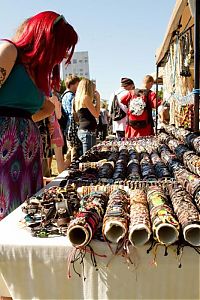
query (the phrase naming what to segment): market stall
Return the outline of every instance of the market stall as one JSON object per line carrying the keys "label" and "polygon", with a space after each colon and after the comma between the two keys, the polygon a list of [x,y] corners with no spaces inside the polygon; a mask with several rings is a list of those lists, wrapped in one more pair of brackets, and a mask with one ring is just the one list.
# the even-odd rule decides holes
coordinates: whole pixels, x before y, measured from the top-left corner
{"label": "market stall", "polygon": [[77,161],[72,164],[70,169],[64,172],[48,186],[33,197],[29,199],[0,223],[0,270],[5,296],[10,294],[13,299],[153,299],[198,299],[198,287],[200,230],[199,219],[200,197],[200,161],[198,155],[200,151],[200,137],[196,134],[178,129],[173,126],[166,126],[165,132],[157,137],[149,137],[123,141],[107,141],[95,146]]}
{"label": "market stall", "polygon": [[199,57],[200,53],[199,42],[199,13],[200,9],[199,5],[199,1],[193,0],[188,1],[186,0],[177,0],[176,4],[169,23],[165,37],[161,46],[156,53],[157,75],[160,68],[162,69],[163,77],[163,99],[170,104],[170,124],[175,124],[176,127],[181,126],[185,128],[191,128],[197,130],[199,129]]}

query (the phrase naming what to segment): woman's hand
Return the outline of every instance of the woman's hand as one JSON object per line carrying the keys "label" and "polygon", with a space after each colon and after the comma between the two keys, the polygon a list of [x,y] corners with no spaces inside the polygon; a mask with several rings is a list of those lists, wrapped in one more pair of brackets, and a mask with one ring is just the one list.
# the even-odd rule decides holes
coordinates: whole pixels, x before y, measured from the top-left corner
{"label": "woman's hand", "polygon": [[33,121],[36,122],[40,121],[50,116],[53,112],[55,108],[54,104],[47,98],[46,97],[43,105],[41,109],[32,116]]}
{"label": "woman's hand", "polygon": [[100,102],[100,95],[98,91],[96,90],[94,93],[94,98],[95,100]]}

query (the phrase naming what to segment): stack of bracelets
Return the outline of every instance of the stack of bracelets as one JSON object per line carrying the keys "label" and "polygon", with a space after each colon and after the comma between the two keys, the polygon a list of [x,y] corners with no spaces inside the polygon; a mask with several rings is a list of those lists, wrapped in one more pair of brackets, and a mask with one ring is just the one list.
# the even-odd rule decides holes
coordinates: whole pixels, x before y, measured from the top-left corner
{"label": "stack of bracelets", "polygon": [[108,200],[108,194],[101,192],[91,192],[91,193],[83,197],[80,202],[80,207],[78,212],[75,217],[70,223],[68,227],[67,234],[69,240],[76,248],[80,248],[85,246],[89,244],[97,229],[100,224],[101,224],[105,211]]}
{"label": "stack of bracelets", "polygon": [[170,125],[165,125],[164,127],[165,131],[173,136],[174,136],[179,140],[180,140],[186,144],[187,144],[189,148],[193,148],[199,155],[200,153],[200,135],[197,133],[191,132],[188,130],[181,128],[175,128],[174,126]]}
{"label": "stack of bracelets", "polygon": [[151,231],[151,226],[148,207],[147,198],[146,194],[143,190],[137,189],[130,191],[130,217],[129,234],[128,238],[132,245],[136,247],[139,246],[143,245],[150,239]]}
{"label": "stack of bracelets", "polygon": [[104,179],[108,179],[112,178],[114,171],[114,167],[119,155],[119,152],[113,152],[108,158],[107,162],[102,165],[99,169],[98,176],[99,174],[99,178]]}
{"label": "stack of bracelets", "polygon": [[178,220],[181,225],[183,232],[184,240],[188,242],[190,244],[194,246],[199,246],[200,242],[200,219],[198,211],[194,204],[193,204],[191,196],[179,185],[175,186],[169,185],[169,193],[174,210],[177,216]]}
{"label": "stack of bracelets", "polygon": [[117,244],[125,239],[128,231],[129,215],[129,205],[130,203],[128,195],[124,190],[119,189],[114,191],[110,194],[108,203],[105,215],[103,221],[103,227],[102,229],[103,235],[107,241]]}
{"label": "stack of bracelets", "polygon": [[156,153],[155,151],[151,153],[151,160],[153,164],[157,178],[160,179],[170,178],[171,176],[171,175],[167,167],[163,161],[162,161],[157,152]]}
{"label": "stack of bracelets", "polygon": [[200,177],[186,170],[185,168],[181,167],[176,167],[175,171],[174,169],[174,174],[176,179],[187,192],[192,196],[193,196],[194,201],[198,209],[200,210]]}
{"label": "stack of bracelets", "polygon": [[133,181],[142,179],[141,178],[140,174],[140,170],[139,155],[139,154],[133,149],[129,149],[129,160],[127,166],[127,176],[128,180],[133,180]]}
{"label": "stack of bracelets", "polygon": [[[134,247],[142,246],[148,242],[152,242],[151,250],[159,244],[163,245],[167,248],[171,243],[177,245],[177,250],[186,245],[190,245],[196,250],[200,245],[200,160],[199,156],[200,150],[200,136],[183,129],[177,129],[172,126],[166,126],[166,132],[162,132],[159,136],[118,141],[105,141],[92,148],[72,164],[68,170],[66,178],[60,182],[60,187],[52,187],[45,190],[41,196],[34,196],[25,202],[23,210],[26,214],[24,222],[31,231],[32,235],[38,237],[49,237],[61,235],[67,236],[73,247],[68,259],[73,263],[79,260],[83,261],[85,253],[90,253],[92,257],[96,255],[90,244],[92,239],[105,240],[113,255],[122,255],[128,261]],[[115,246],[115,252],[113,252],[112,242]]]}
{"label": "stack of bracelets", "polygon": [[126,177],[126,173],[127,165],[129,157],[128,150],[126,148],[122,148],[119,152],[119,156],[117,161],[116,162],[113,177],[114,180],[119,180],[117,181],[124,180]]}
{"label": "stack of bracelets", "polygon": [[164,133],[161,134],[160,141],[162,142],[166,142],[166,138],[168,140],[168,144],[170,149],[173,153],[175,153],[177,159],[181,161],[184,165],[186,167],[192,172],[196,174],[196,175],[200,175],[200,160],[199,156],[195,154],[195,152],[191,150],[185,145],[169,136],[168,136]]}
{"label": "stack of bracelets", "polygon": [[42,237],[46,237],[54,235],[59,235],[66,234],[66,230],[70,220],[78,210],[80,201],[75,186],[68,186],[64,188],[56,187],[52,187],[44,191],[42,197],[32,197],[25,202],[23,206],[23,211],[26,215],[24,220],[28,228],[30,228],[33,236]]}
{"label": "stack of bracelets", "polygon": [[144,152],[140,154],[141,158],[140,160],[140,164],[141,172],[143,180],[156,180],[156,177],[154,168],[148,153],[147,153]]}
{"label": "stack of bracelets", "polygon": [[156,186],[152,186],[148,188],[147,193],[147,199],[149,207],[151,220],[152,224],[152,230],[154,239],[160,243],[165,245],[167,246],[174,243],[178,240],[179,232],[179,224],[175,216],[167,198],[162,189]]}

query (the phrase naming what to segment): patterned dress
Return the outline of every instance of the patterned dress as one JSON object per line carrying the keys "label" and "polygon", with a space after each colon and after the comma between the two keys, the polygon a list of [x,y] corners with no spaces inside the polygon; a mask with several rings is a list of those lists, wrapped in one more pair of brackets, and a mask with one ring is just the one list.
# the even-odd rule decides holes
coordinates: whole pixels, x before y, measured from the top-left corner
{"label": "patterned dress", "polygon": [[31,118],[15,116],[14,117],[12,112],[16,109],[22,109],[31,115],[38,110],[39,110],[43,103],[44,99],[43,95],[38,90],[30,78],[23,65],[15,65],[6,81],[0,90],[0,160],[0,220],[2,219],[16,208],[28,198],[42,188],[42,151],[40,133],[38,128]]}

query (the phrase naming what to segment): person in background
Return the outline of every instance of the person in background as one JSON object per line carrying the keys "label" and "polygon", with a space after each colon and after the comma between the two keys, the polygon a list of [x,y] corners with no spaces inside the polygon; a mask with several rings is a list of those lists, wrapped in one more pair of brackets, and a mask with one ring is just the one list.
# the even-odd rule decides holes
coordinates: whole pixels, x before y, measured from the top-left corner
{"label": "person in background", "polygon": [[[64,17],[55,12],[49,11],[45,11],[27,19],[18,30],[16,36],[11,40],[3,40],[0,46],[0,151],[0,219],[2,219],[13,210],[20,205],[23,201],[37,192],[43,186],[42,165],[41,141],[39,129],[35,123],[51,115],[54,109],[54,105],[47,98],[50,94],[51,89],[54,88],[59,90],[60,78],[59,66],[64,57],[68,56],[67,64],[69,63],[74,51],[75,46],[78,40],[77,34],[71,25],[65,21]],[[52,78],[52,86],[50,86],[50,78]]]}
{"label": "person in background", "polygon": [[73,107],[73,102],[76,92],[80,79],[80,78],[74,75],[68,75],[65,82],[66,86],[66,90],[62,96],[62,105],[63,113],[65,116],[65,121],[63,127],[64,136],[66,141],[67,146],[67,150],[65,164],[65,168],[68,168],[73,160],[78,156],[78,147],[74,144],[67,140],[68,132],[69,127],[71,122]]}
{"label": "person in background", "polygon": [[[121,78],[121,87],[116,92],[111,95],[109,103],[109,111],[111,116],[111,108],[112,102],[114,98],[114,95],[117,95],[117,97],[119,105],[124,112],[127,113],[127,107],[121,102],[121,98],[128,93],[129,90],[133,90],[135,87],[133,80],[129,78]],[[126,121],[127,117],[126,116],[120,120],[116,121],[113,121],[112,127],[113,133],[115,133],[117,138],[124,138],[125,136]]]}
{"label": "person in background", "polygon": [[108,135],[108,131],[109,117],[109,113],[107,109],[106,103],[102,102],[100,111],[101,127],[101,132],[100,136],[101,140],[105,140],[107,135]]}
{"label": "person in background", "polygon": [[52,114],[48,119],[49,119],[49,124],[51,132],[50,139],[51,137],[51,144],[53,148],[54,151],[57,164],[57,168],[59,173],[63,172],[65,168],[64,161],[64,157],[62,152],[62,148],[64,145],[64,140],[63,135],[61,130],[60,125],[58,121],[61,117],[61,104],[59,100],[58,99],[57,94],[54,90],[52,93],[52,96],[50,97],[50,101],[54,104],[55,108],[54,112]]}
{"label": "person in background", "polygon": [[[79,122],[78,136],[82,144],[83,150],[83,154],[93,146],[96,144],[96,131],[97,125],[96,118],[98,118],[100,113],[100,96],[97,90],[95,90],[93,82],[85,78],[80,81],[76,92],[75,101],[75,111],[77,114]],[[95,100],[95,105],[94,103]]]}
{"label": "person in background", "polygon": [[36,123],[36,124],[38,127],[40,133],[42,149],[42,169],[43,179],[44,185],[47,181],[51,181],[51,165],[50,163],[53,155],[51,141],[50,130],[49,125],[49,121],[48,117],[46,118],[41,120],[37,122]]}
{"label": "person in background", "polygon": [[143,88],[141,89],[130,90],[127,95],[123,96],[121,100],[122,103],[127,106],[128,109],[127,116],[126,137],[129,138],[154,135],[152,109],[156,107],[156,95],[151,89],[154,83],[153,77],[149,75],[146,75],[143,81]]}
{"label": "person in background", "polygon": [[168,125],[170,120],[170,113],[169,115],[170,106],[167,102],[163,101],[162,101],[161,105],[158,108],[158,122],[157,129],[160,130],[162,129],[162,125]]}

